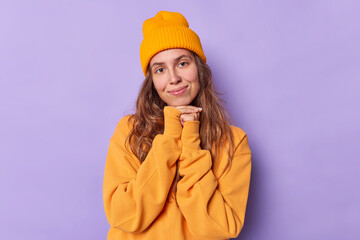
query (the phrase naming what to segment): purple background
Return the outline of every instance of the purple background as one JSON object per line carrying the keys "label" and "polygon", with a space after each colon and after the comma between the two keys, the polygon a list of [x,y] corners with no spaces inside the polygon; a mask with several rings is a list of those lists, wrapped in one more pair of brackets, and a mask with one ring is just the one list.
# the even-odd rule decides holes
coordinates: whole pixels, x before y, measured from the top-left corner
{"label": "purple background", "polygon": [[180,11],[188,20],[192,29],[199,35],[218,88],[227,102],[226,106],[235,124],[247,132],[253,155],[253,168],[248,206],[244,228],[238,238],[247,240],[312,239],[359,239],[360,195],[359,191],[360,137],[360,65],[359,2],[342,0],[305,1],[207,1],[78,1],[32,1],[2,0],[0,4],[0,158],[0,239],[14,240],[19,239],[105,239],[109,226],[103,209],[102,194],[102,180],[109,140],[119,119],[124,115],[132,112],[138,91],[143,78],[139,57],[139,48],[142,38],[142,23],[160,10]]}

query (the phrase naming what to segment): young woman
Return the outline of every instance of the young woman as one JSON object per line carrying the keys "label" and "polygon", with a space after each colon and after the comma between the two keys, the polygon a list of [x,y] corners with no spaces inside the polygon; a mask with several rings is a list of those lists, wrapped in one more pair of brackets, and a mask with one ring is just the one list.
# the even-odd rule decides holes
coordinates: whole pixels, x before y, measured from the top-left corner
{"label": "young woman", "polygon": [[227,115],[214,91],[211,75],[199,38],[189,27],[187,20],[181,13],[160,11],[156,16],[145,21],[143,25],[144,38],[140,48],[140,58],[145,78],[138,97],[135,114],[121,118],[111,139],[106,162],[103,186],[104,205],[107,218],[111,226],[107,240],[140,239],[158,240],[163,239],[225,239],[237,237],[243,226],[247,202],[251,169],[251,154],[246,133],[241,129],[228,124]]}

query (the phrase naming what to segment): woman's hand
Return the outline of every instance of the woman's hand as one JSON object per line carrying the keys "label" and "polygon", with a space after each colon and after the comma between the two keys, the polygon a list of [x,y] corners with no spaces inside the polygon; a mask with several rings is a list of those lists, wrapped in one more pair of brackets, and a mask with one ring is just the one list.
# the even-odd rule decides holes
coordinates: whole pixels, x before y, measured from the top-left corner
{"label": "woman's hand", "polygon": [[189,105],[185,106],[180,106],[174,107],[177,109],[181,111],[180,120],[182,127],[186,121],[198,121],[200,117],[200,113],[202,110],[202,108],[197,107]]}

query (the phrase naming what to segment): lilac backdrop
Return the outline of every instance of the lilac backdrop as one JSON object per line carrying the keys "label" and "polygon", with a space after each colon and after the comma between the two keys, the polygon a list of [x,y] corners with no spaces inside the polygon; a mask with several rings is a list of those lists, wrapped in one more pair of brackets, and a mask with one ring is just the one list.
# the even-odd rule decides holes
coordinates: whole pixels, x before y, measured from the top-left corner
{"label": "lilac backdrop", "polygon": [[102,180],[109,140],[119,119],[133,110],[139,87],[143,79],[139,58],[139,48],[142,38],[142,22],[160,10],[179,11],[188,19],[190,26],[200,36],[208,62],[213,71],[216,85],[227,102],[226,106],[235,124],[247,132],[253,154],[253,170],[245,226],[238,239],[252,240],[307,239],[359,239],[360,194],[358,189],[360,164],[359,136],[360,108],[360,65],[359,2],[343,0],[265,1],[122,1],[70,0],[34,1],[2,0],[0,4],[0,152],[1,156],[0,179],[0,239],[14,240],[21,239],[105,239],[109,227],[104,213],[102,199]]}

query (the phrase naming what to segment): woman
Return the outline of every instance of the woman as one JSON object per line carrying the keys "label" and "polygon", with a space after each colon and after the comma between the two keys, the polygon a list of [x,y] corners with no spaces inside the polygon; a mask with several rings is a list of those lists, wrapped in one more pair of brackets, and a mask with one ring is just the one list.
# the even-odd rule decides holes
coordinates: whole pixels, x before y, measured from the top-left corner
{"label": "woman", "polygon": [[226,114],[214,92],[210,71],[198,37],[189,27],[187,20],[180,13],[160,11],[156,16],[145,21],[143,25],[144,38],[140,48],[140,57],[145,79],[138,97],[135,114],[121,118],[111,139],[105,169],[103,188],[105,212],[111,227],[108,233],[108,239],[172,239],[226,239],[236,237],[243,227],[249,187],[251,167],[251,154],[246,133],[241,129],[228,124]]}

